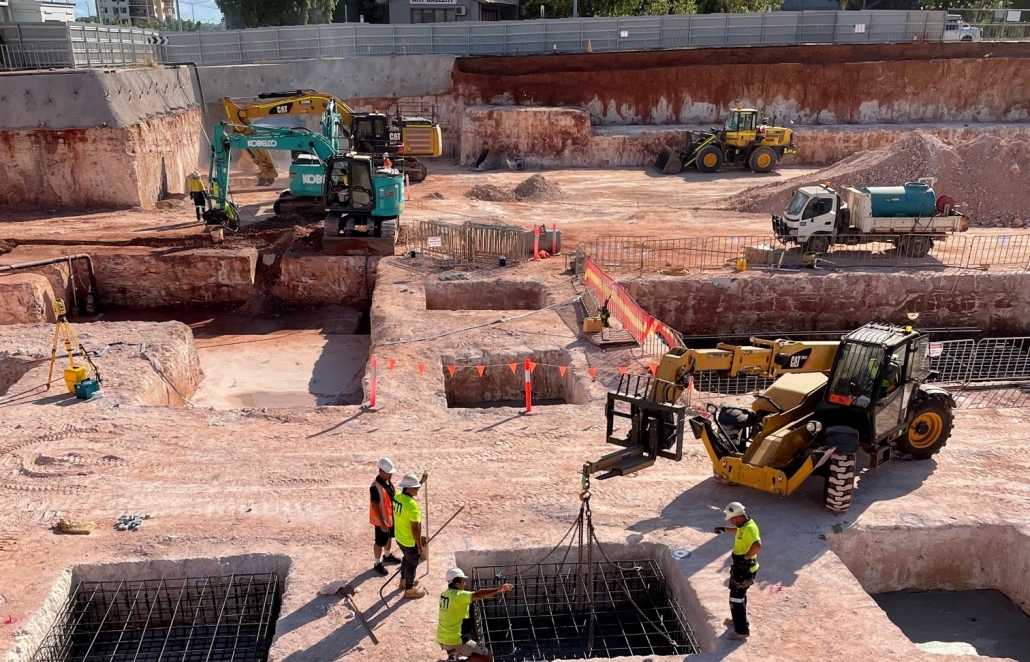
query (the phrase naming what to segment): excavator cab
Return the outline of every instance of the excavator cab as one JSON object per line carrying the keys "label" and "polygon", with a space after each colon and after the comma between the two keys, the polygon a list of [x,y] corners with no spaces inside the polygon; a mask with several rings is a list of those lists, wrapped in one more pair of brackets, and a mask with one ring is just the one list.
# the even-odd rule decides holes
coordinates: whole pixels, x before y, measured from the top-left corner
{"label": "excavator cab", "polygon": [[372,156],[378,160],[385,153],[396,156],[404,152],[401,130],[391,127],[390,117],[381,113],[355,113],[352,117],[350,131],[352,151]]}
{"label": "excavator cab", "polygon": [[393,255],[394,251],[397,219],[404,210],[404,176],[398,169],[376,166],[369,156],[349,154],[333,156],[327,161],[324,182],[324,196],[327,213],[323,241],[323,253],[339,255]]}

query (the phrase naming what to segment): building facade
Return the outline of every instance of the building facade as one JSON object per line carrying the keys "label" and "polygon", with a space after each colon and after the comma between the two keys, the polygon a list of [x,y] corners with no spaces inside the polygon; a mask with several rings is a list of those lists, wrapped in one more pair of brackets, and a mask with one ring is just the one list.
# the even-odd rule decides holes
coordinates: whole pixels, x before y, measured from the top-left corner
{"label": "building facade", "polygon": [[175,16],[175,0],[96,0],[98,15],[103,23],[116,23],[131,22],[135,20],[160,20]]}
{"label": "building facade", "polygon": [[0,23],[40,23],[44,22],[63,23],[74,22],[75,3],[66,2],[55,2],[35,0],[1,0],[0,5]]}
{"label": "building facade", "polygon": [[520,20],[521,16],[521,8],[519,0],[389,0],[389,23],[394,24],[411,24],[476,21]]}

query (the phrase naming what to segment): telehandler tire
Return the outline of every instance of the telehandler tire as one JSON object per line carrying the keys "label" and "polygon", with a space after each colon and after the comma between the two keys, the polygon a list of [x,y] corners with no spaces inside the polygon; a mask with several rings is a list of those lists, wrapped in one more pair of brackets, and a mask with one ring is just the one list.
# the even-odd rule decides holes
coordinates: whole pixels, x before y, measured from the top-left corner
{"label": "telehandler tire", "polygon": [[724,156],[721,150],[712,144],[701,149],[696,157],[695,164],[697,168],[700,172],[708,174],[717,172],[721,167],[724,160]]}
{"label": "telehandler tire", "polygon": [[767,146],[759,146],[752,151],[748,159],[748,165],[751,170],[756,173],[767,173],[771,171],[775,168],[777,161],[777,154],[773,149]]}
{"label": "telehandler tire", "polygon": [[850,507],[855,487],[856,472],[857,468],[856,454],[851,453],[847,454],[832,454],[828,466],[828,471],[824,486],[824,507],[831,512],[840,513],[846,512]]}
{"label": "telehandler tire", "polygon": [[906,434],[895,441],[893,445],[894,455],[900,459],[925,460],[939,452],[946,444],[950,436],[954,421],[954,416],[950,406],[942,398],[931,396],[913,404],[912,419]]}

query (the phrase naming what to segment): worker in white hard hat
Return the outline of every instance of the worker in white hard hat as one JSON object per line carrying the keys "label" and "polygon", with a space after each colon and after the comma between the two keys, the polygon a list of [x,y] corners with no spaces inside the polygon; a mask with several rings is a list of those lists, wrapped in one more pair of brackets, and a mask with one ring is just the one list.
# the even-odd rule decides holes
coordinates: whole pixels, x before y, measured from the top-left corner
{"label": "worker in white hard hat", "polygon": [[392,483],[392,476],[396,471],[394,464],[389,458],[381,458],[378,463],[378,475],[370,487],[369,521],[374,528],[374,571],[383,576],[389,574],[383,564],[398,564],[402,561],[392,553],[392,541],[394,537],[394,520],[393,516],[395,489]]}
{"label": "worker in white hard hat", "polygon": [[734,542],[731,556],[732,562],[729,585],[730,589],[730,608],[732,619],[727,619],[726,624],[732,626],[735,630],[726,637],[732,640],[746,640],[750,634],[750,626],[746,612],[747,599],[746,594],[749,587],[753,584],[759,565],[756,558],[762,546],[758,526],[746,513],[743,504],[733,501],[724,508],[725,519],[732,523],[732,527],[721,526],[714,529],[715,533],[729,532],[734,534]]}
{"label": "worker in white hard hat", "polygon": [[416,599],[426,596],[426,592],[419,586],[415,576],[417,566],[424,552],[425,542],[421,529],[422,513],[416,499],[418,491],[426,476],[421,480],[414,474],[406,474],[400,483],[401,492],[394,497],[394,526],[395,538],[402,552],[400,588],[404,591],[403,598]]}
{"label": "worker in white hard hat", "polygon": [[469,609],[471,602],[492,598],[513,589],[512,585],[507,583],[491,588],[478,590],[474,592],[465,590],[467,576],[460,568],[454,567],[447,571],[445,577],[448,587],[441,595],[439,601],[439,620],[437,632],[437,641],[450,658],[467,657],[469,662],[490,662],[494,659],[490,651],[473,640],[463,641],[461,629],[463,620],[469,617]]}
{"label": "worker in white hard hat", "polygon": [[206,197],[205,186],[200,176],[200,172],[196,171],[191,172],[188,178],[188,189],[196,211],[196,217],[199,222],[202,218],[202,214],[206,207]]}

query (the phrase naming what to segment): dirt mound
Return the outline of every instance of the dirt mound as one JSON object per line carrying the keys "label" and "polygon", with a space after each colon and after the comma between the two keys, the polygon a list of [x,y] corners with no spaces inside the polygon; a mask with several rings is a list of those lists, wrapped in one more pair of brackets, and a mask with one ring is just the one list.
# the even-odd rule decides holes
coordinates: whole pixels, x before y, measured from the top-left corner
{"label": "dirt mound", "polygon": [[1028,215],[1024,175],[1030,168],[1030,132],[1004,139],[989,135],[950,145],[934,136],[916,131],[900,141],[872,150],[861,152],[808,176],[748,189],[732,200],[731,207],[739,211],[777,213],[782,210],[797,187],[829,181],[836,187],[851,187],[895,185],[925,177],[936,177],[935,191],[940,195],[949,194],[974,226],[1022,227]]}
{"label": "dirt mound", "polygon": [[517,199],[521,201],[550,201],[562,199],[566,197],[565,192],[556,184],[549,182],[542,174],[535,174],[518,185],[514,190],[514,194]]}
{"label": "dirt mound", "polygon": [[422,197],[421,199],[443,200],[446,197],[441,193],[437,191],[428,194]]}
{"label": "dirt mound", "polygon": [[515,201],[515,196],[512,191],[493,185],[485,184],[481,184],[470,189],[465,193],[466,197],[477,200],[493,202],[511,202]]}

